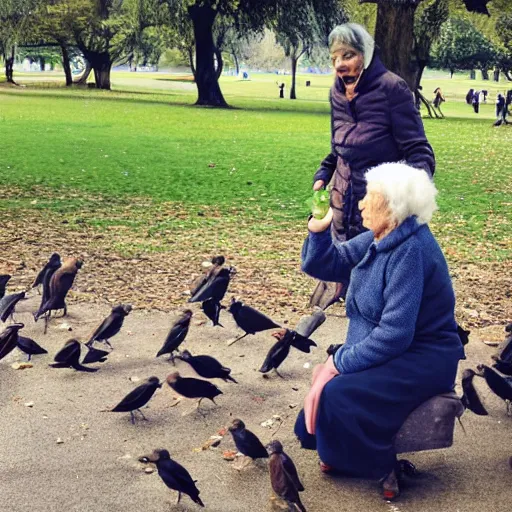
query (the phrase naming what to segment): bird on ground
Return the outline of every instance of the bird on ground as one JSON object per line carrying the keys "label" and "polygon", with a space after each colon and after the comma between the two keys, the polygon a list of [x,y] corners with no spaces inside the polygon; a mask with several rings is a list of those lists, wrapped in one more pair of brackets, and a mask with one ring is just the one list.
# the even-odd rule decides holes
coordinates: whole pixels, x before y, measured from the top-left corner
{"label": "bird on ground", "polygon": [[63,348],[55,355],[54,359],[55,363],[50,364],[51,367],[58,368],[68,368],[70,367],[78,371],[89,372],[96,372],[98,368],[88,368],[79,363],[81,349],[81,345],[79,341],[75,339],[70,339],[65,344]]}
{"label": "bird on ground", "polygon": [[189,329],[190,323],[193,313],[190,309],[186,309],[179,318],[175,321],[170,330],[162,347],[157,354],[156,358],[164,354],[170,354],[169,361],[175,362],[173,352],[177,351],[182,342],[184,341]]}
{"label": "bird on ground", "polygon": [[34,288],[38,287],[40,285],[44,285],[45,279],[49,283],[49,279],[53,274],[62,264],[59,253],[53,253],[42,269],[40,271],[33,282],[31,287]]}
{"label": "bird on ground", "polygon": [[225,309],[218,300],[212,298],[205,301],[201,303],[201,308],[205,314],[212,322],[213,326],[217,326],[224,327],[219,322],[220,313],[221,309]]}
{"label": "bird on ground", "polygon": [[474,386],[473,382],[473,378],[477,375],[473,370],[469,369],[465,369],[462,375],[462,383],[463,395],[461,400],[465,408],[469,409],[475,414],[484,416],[488,414],[479,397]]}
{"label": "bird on ground", "polygon": [[492,359],[496,362],[493,365],[498,371],[508,376],[512,376],[512,322],[506,326],[505,330],[507,334],[504,341],[499,345],[496,355],[492,356]]}
{"label": "bird on ground", "polygon": [[242,301],[237,301],[233,298],[228,311],[233,315],[236,324],[246,333],[229,344],[231,344],[243,338],[249,334],[254,334],[258,332],[274,328],[280,328],[280,326],[267,316],[255,309],[246,305]]}
{"label": "bird on ground", "polygon": [[11,278],[11,275],[7,274],[3,274],[1,275],[0,276],[0,298],[1,300],[4,296],[6,291],[6,287],[8,282]]}
{"label": "bird on ground", "polygon": [[487,366],[482,364],[477,366],[477,370],[485,380],[490,389],[500,398],[505,401],[507,408],[507,415],[511,415],[512,411],[512,378],[504,378],[495,371]]}
{"label": "bird on ground", "polygon": [[182,493],[187,495],[196,503],[203,507],[205,506],[199,496],[200,492],[196,485],[197,480],[193,480],[189,473],[182,465],[171,459],[168,450],[162,449],[156,449],[149,455],[140,457],[138,461],[146,463],[149,462],[156,464],[157,470],[160,477],[169,488],[178,492],[177,505],[180,501]]}
{"label": "bird on ground", "polygon": [[295,328],[294,331],[304,337],[308,338],[324,323],[326,319],[326,315],[324,311],[319,308],[315,308],[315,311],[311,314],[306,316],[302,316]]}
{"label": "bird on ground", "polygon": [[169,386],[178,394],[191,399],[198,399],[197,408],[205,397],[217,405],[214,398],[223,392],[215,385],[207,381],[195,378],[181,377],[178,371],[167,376],[166,380]]}
{"label": "bird on ground", "polygon": [[157,377],[152,376],[144,383],[138,386],[122,399],[120,403],[113,408],[110,412],[130,412],[132,425],[135,423],[135,416],[133,411],[137,410],[145,421],[148,421],[140,409],[142,407],[148,403],[157,389],[162,387],[162,385]]}
{"label": "bird on ground", "polygon": [[227,381],[238,383],[234,378],[230,376],[231,370],[223,365],[213,357],[206,355],[201,355],[193,356],[188,350],[184,350],[179,356],[175,358],[182,360],[190,365],[199,376],[210,379],[217,378]]}
{"label": "bird on ground", "polygon": [[291,332],[285,329],[281,329],[271,335],[278,340],[270,349],[259,371],[264,374],[269,372],[273,369],[279,377],[284,378],[278,371],[277,368],[281,365],[288,355],[290,350],[292,337]]}
{"label": "bird on ground", "polygon": [[264,446],[255,434],[245,428],[245,423],[240,419],[234,419],[228,429],[232,435],[234,441],[237,449],[243,455],[252,459],[267,458],[269,457],[268,453]]}
{"label": "bird on ground", "polygon": [[113,337],[119,332],[123,324],[125,318],[131,311],[133,307],[129,304],[125,305],[121,304],[113,307],[109,316],[103,320],[103,321],[96,329],[86,344],[88,347],[92,347],[94,341],[104,342],[111,348],[113,348],[109,341]]}
{"label": "bird on ground", "polygon": [[228,268],[223,267],[225,260],[223,256],[219,256],[212,259],[213,265],[206,274],[194,282],[191,291],[191,296],[188,302],[202,302],[214,298],[217,302],[221,302],[227,290],[232,275],[236,272],[233,266]]}
{"label": "bird on ground", "polygon": [[24,327],[24,323],[17,323],[8,325],[2,333],[0,333],[0,360],[9,354],[17,346],[19,337],[19,330]]}
{"label": "bird on ground", "polygon": [[17,347],[26,354],[28,355],[27,361],[31,360],[32,355],[37,355],[46,354],[49,352],[42,347],[36,342],[32,339],[24,336],[18,336]]}
{"label": "bird on ground", "polygon": [[41,316],[45,315],[45,328],[44,332],[46,333],[48,320],[52,310],[64,309],[63,317],[67,315],[67,308],[65,299],[73,283],[78,271],[82,266],[83,262],[75,258],[67,258],[59,269],[55,271],[50,280],[49,287],[49,297],[33,316],[36,322]]}
{"label": "bird on ground", "polygon": [[299,493],[305,490],[298,476],[297,470],[291,458],[283,451],[283,447],[280,441],[274,440],[266,447],[270,456],[269,461],[269,471],[272,488],[278,497],[285,501],[288,505],[290,510],[299,510],[302,512],[307,512],[300,499]]}
{"label": "bird on ground", "polygon": [[25,291],[17,293],[6,295],[0,300],[0,319],[4,324],[10,316],[12,320],[17,303],[21,300],[25,298]]}

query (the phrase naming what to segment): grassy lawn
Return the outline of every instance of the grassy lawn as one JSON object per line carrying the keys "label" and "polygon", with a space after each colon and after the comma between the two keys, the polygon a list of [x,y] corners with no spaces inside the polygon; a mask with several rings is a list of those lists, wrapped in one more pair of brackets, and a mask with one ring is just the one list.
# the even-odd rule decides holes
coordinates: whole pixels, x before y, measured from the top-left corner
{"label": "grassy lawn", "polygon": [[[279,297],[288,294],[287,304],[299,312],[312,283],[297,272],[298,251],[304,234],[305,200],[310,196],[312,175],[329,149],[329,76],[299,76],[298,101],[279,100],[276,82],[290,77],[252,74],[248,82],[225,76],[221,86],[232,109],[220,110],[192,107],[196,97],[194,85],[184,76],[144,73],[114,73],[114,91],[72,90],[51,86],[52,74],[47,78],[49,87],[0,88],[0,209],[4,220],[0,234],[10,240],[17,229],[30,238],[42,237],[40,254],[34,254],[34,244],[18,249],[23,258],[30,262],[24,280],[53,246],[71,238],[82,240],[74,249],[91,255],[95,250],[114,251],[121,258],[149,258],[156,262],[173,256],[198,272],[198,263],[215,251],[228,252],[237,263],[254,269],[239,277],[240,293],[248,286],[270,286]],[[443,106],[446,120],[424,119],[425,128],[436,153],[440,209],[432,225],[454,269],[455,276],[478,274],[483,283],[491,276],[509,275],[512,246],[512,184],[511,127],[493,128],[495,90],[505,90],[508,84],[470,81],[458,75],[451,80],[438,73],[424,79],[425,95],[441,85],[448,100]],[[469,87],[489,89],[489,101],[477,116],[463,100]],[[191,269],[178,291],[164,295],[169,304],[178,304]],[[462,306],[469,311],[483,302],[473,291]],[[495,313],[489,319],[473,317],[474,323],[504,322]],[[17,259],[0,244],[0,262]],[[125,295],[105,292],[104,297],[119,300]],[[33,74],[19,77],[20,83],[33,81]],[[501,314],[511,316],[510,306],[500,306]],[[306,78],[312,80],[312,87],[303,87]],[[156,291],[155,305],[164,300]],[[267,284],[257,272],[270,276]]]}

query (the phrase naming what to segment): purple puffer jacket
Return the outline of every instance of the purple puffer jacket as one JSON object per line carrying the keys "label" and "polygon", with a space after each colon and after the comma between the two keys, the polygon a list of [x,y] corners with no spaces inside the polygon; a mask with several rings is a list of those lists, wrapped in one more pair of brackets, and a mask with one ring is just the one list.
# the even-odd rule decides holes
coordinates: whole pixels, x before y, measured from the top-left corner
{"label": "purple puffer jacket", "polygon": [[331,91],[331,103],[332,151],[322,162],[314,177],[314,181],[321,179],[327,186],[334,174],[333,187],[331,193],[331,205],[334,211],[333,234],[341,240],[350,239],[364,231],[358,203],[364,196],[366,192],[365,172],[370,168],[386,162],[403,161],[411,166],[424,169],[432,177],[435,167],[435,160],[433,150],[426,138],[421,118],[415,107],[412,94],[404,80],[386,69],[376,54],[369,67],[364,71],[356,88],[357,96],[351,101],[346,100],[344,83],[337,77]]}

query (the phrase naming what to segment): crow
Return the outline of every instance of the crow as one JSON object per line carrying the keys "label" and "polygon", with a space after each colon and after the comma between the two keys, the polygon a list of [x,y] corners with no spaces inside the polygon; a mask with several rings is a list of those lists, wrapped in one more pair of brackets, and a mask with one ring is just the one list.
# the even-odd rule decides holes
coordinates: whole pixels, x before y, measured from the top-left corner
{"label": "crow", "polygon": [[177,393],[187,398],[195,399],[199,397],[197,408],[205,397],[209,399],[216,405],[214,398],[223,392],[216,386],[208,381],[192,378],[185,378],[180,376],[179,372],[175,372],[167,376],[166,380],[169,386]]}
{"label": "crow", "polygon": [[292,337],[291,332],[285,329],[282,329],[272,334],[278,341],[270,349],[259,371],[262,373],[267,373],[274,369],[277,375],[282,378],[284,377],[278,372],[277,368],[281,365],[288,355],[290,350]]}
{"label": "crow", "polygon": [[14,293],[16,294],[5,295],[0,301],[0,319],[4,324],[9,317],[13,318],[14,311],[16,306],[19,301],[25,298],[25,292]]}
{"label": "crow", "polygon": [[49,280],[53,274],[62,264],[59,253],[53,253],[48,261],[40,271],[36,277],[31,287],[34,288],[38,287],[40,284],[44,286],[45,280],[49,285]]}
{"label": "crow", "polygon": [[9,324],[4,331],[0,335],[0,360],[6,356],[17,346],[19,337],[19,330],[23,328],[24,324],[21,323]]}
{"label": "crow", "polygon": [[79,363],[81,349],[80,342],[75,339],[70,339],[65,344],[63,348],[56,354],[54,359],[55,363],[50,364],[51,367],[58,368],[67,368],[71,367],[78,371],[91,372],[96,372],[98,368],[89,368],[84,366]]}
{"label": "crow", "polygon": [[234,419],[232,424],[228,429],[231,433],[237,449],[241,453],[245,456],[249,457],[254,460],[260,458],[267,458],[270,456],[264,446],[255,434],[245,428],[244,422],[240,419]]}
{"label": "crow", "polygon": [[462,375],[462,387],[463,391],[462,402],[465,408],[469,409],[475,414],[484,416],[488,414],[481,401],[474,387],[473,383],[473,379],[476,374],[473,370],[469,369],[465,369]]}
{"label": "crow", "polygon": [[21,336],[18,337],[17,345],[19,349],[28,355],[28,361],[30,361],[32,356],[33,355],[48,354],[47,350],[42,347],[33,340],[33,339]]}
{"label": "crow", "polygon": [[7,274],[2,274],[4,275],[0,275],[0,298],[1,300],[4,296],[6,291],[6,287],[8,282],[11,278],[11,275]]}
{"label": "crow", "polygon": [[218,300],[212,298],[205,301],[201,303],[201,308],[207,317],[213,322],[213,326],[217,326],[224,327],[219,322],[220,313],[221,309],[225,309]]}
{"label": "crow", "polygon": [[193,297],[205,284],[212,275],[217,273],[224,264],[225,260],[224,256],[220,255],[221,256],[214,256],[211,261],[211,265],[208,271],[198,277],[192,282],[190,290],[191,297]]}
{"label": "crow", "polygon": [[171,458],[169,452],[164,449],[156,449],[149,455],[140,457],[138,461],[146,463],[149,462],[156,464],[157,470],[160,477],[169,488],[178,492],[177,505],[180,501],[182,493],[187,495],[196,503],[203,507],[205,506],[199,496],[200,492],[197,488],[196,483],[198,481],[192,479],[188,471],[182,466]]}
{"label": "crow", "polygon": [[125,317],[133,310],[131,305],[125,305],[121,304],[113,307],[109,316],[103,320],[103,321],[96,329],[89,340],[86,344],[90,349],[95,341],[103,341],[111,348],[113,348],[108,340],[116,335],[120,330],[123,324]]}
{"label": "crow", "polygon": [[304,491],[304,487],[300,481],[296,468],[292,460],[283,450],[283,446],[278,440],[274,440],[266,447],[270,455],[269,464],[269,471],[272,488],[278,497],[285,501],[288,505],[290,510],[299,510],[302,512],[307,512],[300,499],[299,493]]}
{"label": "crow", "polygon": [[188,302],[203,302],[209,299],[214,299],[218,302],[222,301],[228,287],[232,275],[236,272],[234,267],[222,268],[225,260],[223,256],[213,257],[212,261],[213,265],[205,275],[201,277],[193,283],[193,289],[191,289],[191,296]]}
{"label": "crow", "polygon": [[188,350],[184,350],[177,358],[182,360],[190,365],[199,376],[210,379],[217,378],[227,381],[238,383],[234,378],[230,376],[231,369],[225,367],[213,357],[206,355],[201,355],[193,356]]}
{"label": "crow", "polygon": [[178,350],[179,347],[187,335],[193,313],[190,309],[186,309],[178,319],[172,326],[162,347],[157,354],[156,358],[164,354],[170,354],[170,361],[174,362],[174,357],[173,352]]}
{"label": "crow", "polygon": [[492,358],[495,362],[494,367],[500,372],[508,376],[512,376],[512,323],[506,326],[505,330],[507,334],[504,341],[499,345],[498,350],[496,355],[492,356]]}
{"label": "crow", "polygon": [[477,369],[486,381],[490,389],[500,398],[505,401],[507,408],[507,415],[511,415],[512,411],[512,378],[505,378],[499,375],[497,372],[485,365],[481,364],[476,367]]}
{"label": "crow", "polygon": [[256,334],[254,333],[274,328],[280,328],[280,326],[264,314],[249,306],[244,305],[242,301],[237,301],[233,298],[230,306],[229,311],[233,316],[236,323],[245,333],[244,335],[234,340],[231,344],[243,338],[249,334]]}
{"label": "crow", "polygon": [[147,419],[142,412],[140,408],[147,404],[157,389],[162,387],[162,385],[157,377],[152,376],[144,383],[138,386],[122,399],[120,403],[113,408],[110,412],[130,412],[132,425],[135,423],[135,416],[133,412],[135,410],[139,411],[143,419],[147,421]]}

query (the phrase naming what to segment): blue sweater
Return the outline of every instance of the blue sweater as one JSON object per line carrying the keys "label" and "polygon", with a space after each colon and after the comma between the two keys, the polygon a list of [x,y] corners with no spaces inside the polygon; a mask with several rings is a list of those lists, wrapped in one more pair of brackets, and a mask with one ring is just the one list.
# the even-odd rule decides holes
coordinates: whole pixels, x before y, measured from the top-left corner
{"label": "blue sweater", "polygon": [[454,315],[455,297],[446,261],[437,242],[426,224],[419,225],[415,217],[410,217],[380,241],[375,241],[371,231],[365,232],[346,242],[340,242],[331,238],[330,229],[320,233],[310,233],[302,248],[302,269],[311,276],[326,281],[340,282],[350,278],[346,299],[346,308],[349,324],[346,342],[335,354],[334,363],[340,373],[353,373],[382,364],[410,350],[415,350],[424,354],[431,350],[444,351],[448,357],[459,359],[464,356],[462,345],[458,336]]}

